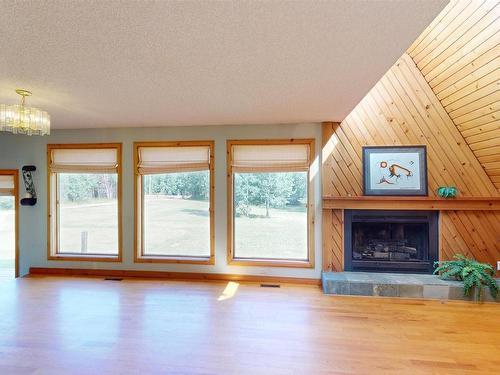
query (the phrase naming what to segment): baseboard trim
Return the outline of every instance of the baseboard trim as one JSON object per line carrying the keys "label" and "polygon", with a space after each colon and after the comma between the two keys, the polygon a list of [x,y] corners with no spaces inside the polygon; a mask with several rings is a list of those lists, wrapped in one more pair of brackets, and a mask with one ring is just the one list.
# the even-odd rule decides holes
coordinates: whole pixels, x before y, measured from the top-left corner
{"label": "baseboard trim", "polygon": [[210,281],[230,281],[253,282],[257,283],[261,282],[284,283],[312,285],[321,285],[321,279],[272,276],[248,275],[209,273],[197,273],[179,272],[157,271],[127,270],[84,269],[78,268],[53,268],[31,267],[29,275],[66,276],[116,277],[131,278],[158,279],[185,280]]}

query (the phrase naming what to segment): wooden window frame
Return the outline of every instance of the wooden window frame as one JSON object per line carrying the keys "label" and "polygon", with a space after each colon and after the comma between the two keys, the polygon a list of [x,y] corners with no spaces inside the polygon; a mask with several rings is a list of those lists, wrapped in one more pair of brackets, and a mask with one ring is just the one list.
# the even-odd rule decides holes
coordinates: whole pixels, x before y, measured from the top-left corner
{"label": "wooden window frame", "polygon": [[[315,155],[315,139],[253,139],[251,140],[226,140],[227,164],[227,261],[229,265],[241,266],[280,267],[314,268],[315,264],[314,237],[314,186],[310,171]],[[233,146],[238,145],[291,145],[293,144],[305,144],[309,145],[310,159],[307,176],[308,180],[308,191],[307,206],[308,224],[307,233],[308,237],[307,241],[308,247],[307,252],[308,256],[308,260],[299,260],[248,258],[238,258],[234,257],[234,211],[233,202],[234,188],[233,183],[234,179],[232,167],[233,151]]]}
{"label": "wooden window frame", "polygon": [[[215,198],[215,176],[214,172],[215,166],[215,160],[214,156],[215,144],[214,140],[202,140],[198,141],[160,141],[134,142],[134,263],[171,263],[184,264],[215,265]],[[138,167],[139,159],[139,148],[150,147],[188,147],[192,146],[208,146],[210,150],[209,163],[209,196],[210,253],[208,257],[176,256],[172,256],[144,255],[142,235],[143,237],[143,217],[142,180]]]}
{"label": "wooden window frame", "polygon": [[[47,144],[47,201],[48,207],[47,226],[48,230],[47,237],[47,260],[72,261],[109,262],[122,262],[122,143],[87,143],[83,144]],[[117,201],[118,209],[117,213],[118,225],[118,255],[101,255],[91,254],[87,255],[71,254],[62,254],[57,252],[59,234],[59,230],[57,210],[57,200],[58,192],[57,173],[51,171],[52,151],[58,149],[111,149],[116,149],[118,165],[117,170]]]}
{"label": "wooden window frame", "polygon": [[0,169],[0,175],[7,176],[12,176],[14,180],[14,188],[12,192],[12,196],[14,197],[15,204],[14,202],[15,228],[15,263],[15,278],[18,278],[20,276],[19,265],[19,222],[20,224],[19,215],[20,211],[19,202],[19,171],[16,169]]}

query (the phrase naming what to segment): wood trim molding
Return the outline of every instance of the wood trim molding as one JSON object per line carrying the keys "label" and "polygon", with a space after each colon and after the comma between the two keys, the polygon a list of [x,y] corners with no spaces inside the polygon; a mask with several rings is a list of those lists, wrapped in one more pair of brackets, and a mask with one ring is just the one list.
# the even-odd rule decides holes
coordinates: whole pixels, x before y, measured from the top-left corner
{"label": "wood trim molding", "polygon": [[[134,263],[167,263],[184,264],[215,265],[215,141],[211,140],[188,140],[186,141],[144,141],[134,142],[133,148],[134,166]],[[138,196],[142,196],[140,174],[138,168],[140,147],[188,147],[190,146],[208,146],[210,149],[209,172],[210,197],[209,202],[210,238],[210,253],[209,257],[159,256],[149,256],[143,254],[142,234],[143,199]]]}
{"label": "wood trim molding", "polygon": [[19,241],[20,238],[19,233],[20,228],[19,226],[20,222],[19,215],[20,217],[19,197],[20,199],[19,188],[19,171],[16,169],[0,169],[0,175],[6,175],[13,176],[14,182],[14,189],[13,193],[14,199],[15,231],[15,278],[19,277],[20,273],[19,268],[19,254],[20,250]]}
{"label": "wood trim molding", "polygon": [[[47,214],[47,259],[59,261],[79,261],[102,262],[122,262],[123,237],[122,232],[122,204],[123,206],[122,187],[123,182],[122,175],[122,143],[83,143],[81,144],[47,144]],[[52,186],[54,182],[56,173],[52,173],[50,168],[52,155],[52,150],[57,149],[100,149],[103,148],[115,148],[117,152],[118,167],[117,168],[117,179],[118,231],[118,255],[97,255],[61,254],[57,252],[57,249],[53,248],[53,239],[57,240],[58,234],[52,232],[58,230],[57,225],[52,224],[54,220],[53,213],[54,206]],[[55,185],[57,189],[57,183]]]}
{"label": "wood trim molding", "polygon": [[184,264],[210,265],[214,265],[214,256],[208,257],[191,257],[185,256],[187,257],[177,256],[150,256],[144,255],[142,256],[138,256],[134,259],[134,263],[147,263],[152,264],[150,263]]}
{"label": "wood trim molding", "polygon": [[309,170],[308,173],[308,227],[307,231],[308,235],[308,259],[304,261],[281,260],[253,259],[234,258],[234,246],[233,235],[234,231],[233,224],[233,179],[232,160],[233,156],[232,145],[275,145],[298,144],[305,144],[309,145],[310,157],[310,163],[314,162],[315,154],[315,139],[249,139],[247,140],[226,140],[226,147],[227,188],[226,192],[227,202],[227,265],[238,266],[282,267],[305,268],[314,268],[315,264],[314,237],[314,186]]}
{"label": "wood trim molding", "polygon": [[370,209],[385,210],[389,209],[396,210],[475,210],[500,211],[500,197],[480,197],[445,199],[439,198],[417,197],[368,197],[364,196],[356,197],[329,197],[323,197],[323,210],[338,209]]}
{"label": "wood trim molding", "polygon": [[198,273],[178,272],[156,271],[122,270],[118,270],[62,268],[53,268],[31,267],[29,275],[62,276],[116,277],[133,278],[150,278],[159,279],[182,280],[219,281],[230,281],[253,282],[259,283],[261,282],[286,283],[312,285],[321,285],[321,279],[309,278],[302,278],[271,276],[247,275],[208,273]]}
{"label": "wood trim molding", "polygon": [[272,267],[278,267],[301,268],[314,268],[314,259],[311,261],[295,261],[291,260],[269,259],[253,259],[237,258],[233,258],[228,264],[238,266],[249,266]]}
{"label": "wood trim molding", "polygon": [[[326,146],[330,138],[341,124],[340,122],[336,122],[326,121],[321,123],[322,135],[322,149]],[[323,157],[328,158],[328,154]]]}

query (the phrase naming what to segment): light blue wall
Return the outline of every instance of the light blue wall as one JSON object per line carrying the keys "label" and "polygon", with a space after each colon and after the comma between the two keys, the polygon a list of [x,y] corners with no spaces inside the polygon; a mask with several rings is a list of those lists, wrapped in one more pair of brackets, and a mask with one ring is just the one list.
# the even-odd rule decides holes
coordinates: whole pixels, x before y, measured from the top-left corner
{"label": "light blue wall", "polygon": [[[34,165],[38,168],[34,178],[38,196],[38,204],[33,207],[20,207],[20,272],[22,276],[28,273],[30,267],[51,267],[142,270],[189,272],[203,272],[287,276],[311,278],[319,278],[321,271],[321,185],[320,181],[321,129],[319,124],[300,124],[294,125],[212,126],[188,127],[140,128],[65,130],[55,130],[52,135],[47,137],[14,135],[7,133],[0,133],[0,169],[19,169],[24,165]],[[291,268],[227,266],[226,258],[226,139],[269,139],[272,138],[316,138],[316,156],[310,175],[314,176],[315,222],[315,269],[297,269]],[[215,266],[199,265],[165,264],[133,264],[133,233],[134,221],[133,186],[133,141],[160,141],[162,140],[215,140],[215,218],[216,262]],[[97,142],[123,142],[123,263],[115,263],[52,261],[47,261],[47,212],[46,143],[94,143]],[[24,187],[20,178],[20,195],[25,195]]]}

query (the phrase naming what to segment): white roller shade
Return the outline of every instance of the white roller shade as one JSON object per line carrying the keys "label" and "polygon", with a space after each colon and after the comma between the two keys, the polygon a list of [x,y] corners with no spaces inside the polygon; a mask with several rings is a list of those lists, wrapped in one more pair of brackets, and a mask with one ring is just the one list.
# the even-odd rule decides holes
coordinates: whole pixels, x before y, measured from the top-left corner
{"label": "white roller shade", "polygon": [[232,153],[232,166],[234,171],[247,172],[255,172],[268,170],[271,171],[287,171],[308,170],[310,163],[310,148],[308,144],[287,144],[283,145],[233,145]]}
{"label": "white roller shade", "polygon": [[59,173],[116,173],[118,166],[118,153],[116,148],[90,149],[78,149],[56,149],[52,150],[51,162],[51,171]]}
{"label": "white roller shade", "polygon": [[14,194],[14,187],[15,189],[14,182],[14,176],[10,175],[0,175],[0,196],[5,196],[5,195],[9,196]]}
{"label": "white roller shade", "polygon": [[182,146],[180,147],[139,147],[138,152],[139,155],[138,170],[140,174],[155,174],[177,172],[187,171],[208,170],[210,161],[210,146]]}

